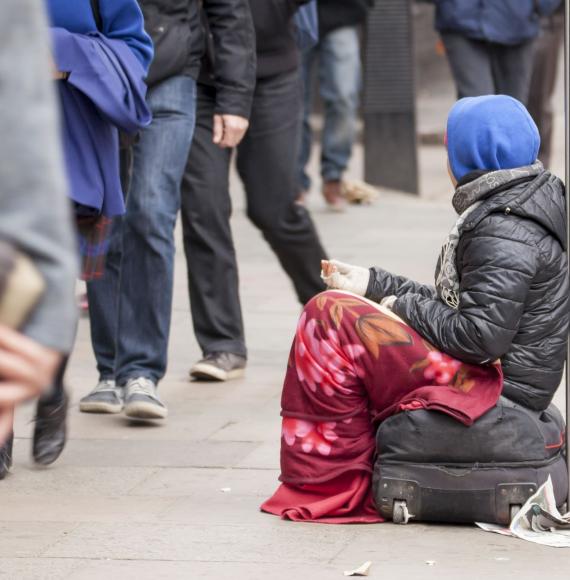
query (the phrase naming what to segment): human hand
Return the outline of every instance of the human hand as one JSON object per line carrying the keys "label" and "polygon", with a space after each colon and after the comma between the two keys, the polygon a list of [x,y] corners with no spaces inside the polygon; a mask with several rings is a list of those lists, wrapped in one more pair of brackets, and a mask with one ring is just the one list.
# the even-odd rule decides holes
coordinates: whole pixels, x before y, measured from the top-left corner
{"label": "human hand", "polygon": [[58,367],[62,359],[62,355],[7,327],[0,325],[0,412],[2,418],[18,404],[41,394],[43,390],[51,385]]}
{"label": "human hand", "polygon": [[222,148],[232,148],[237,146],[243,138],[249,126],[249,121],[242,117],[235,115],[225,115],[215,114],[213,121],[213,143]]}
{"label": "human hand", "polygon": [[396,302],[397,298],[397,296],[388,296],[382,299],[380,303],[380,305],[387,309],[391,311],[393,310],[394,303]]}
{"label": "human hand", "polygon": [[324,260],[321,263],[322,270],[321,277],[329,289],[337,289],[347,291],[361,296],[365,296],[368,286],[370,278],[370,272],[368,268],[350,265],[334,260],[328,261]]}

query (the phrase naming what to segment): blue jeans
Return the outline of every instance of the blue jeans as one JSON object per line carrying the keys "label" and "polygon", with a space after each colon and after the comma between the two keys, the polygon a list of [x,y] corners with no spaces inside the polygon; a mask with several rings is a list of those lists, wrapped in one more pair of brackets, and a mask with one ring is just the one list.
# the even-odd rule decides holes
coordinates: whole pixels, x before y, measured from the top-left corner
{"label": "blue jeans", "polygon": [[334,31],[325,36],[318,45],[304,54],[302,71],[305,96],[302,142],[299,163],[299,188],[306,191],[310,189],[311,181],[305,170],[311,153],[312,137],[310,122],[310,115],[312,108],[312,91],[311,82],[313,66],[318,59],[319,71],[320,95],[324,105],[324,125],[322,141],[321,174],[324,181],[332,181],[341,179],[350,159],[355,138],[361,85],[361,76],[360,44],[357,27],[346,27]]}
{"label": "blue jeans", "polygon": [[150,126],[141,132],[140,139],[133,149],[132,175],[127,197],[127,212],[115,225],[105,278],[88,284],[92,342],[101,379],[116,379],[120,385],[132,378],[145,377],[157,383],[165,374],[172,305],[174,262],[174,229],[180,205],[180,185],[188,157],[195,125],[196,85],[192,77],[178,76],[163,82],[148,92],[148,103],[153,114],[153,120]]}

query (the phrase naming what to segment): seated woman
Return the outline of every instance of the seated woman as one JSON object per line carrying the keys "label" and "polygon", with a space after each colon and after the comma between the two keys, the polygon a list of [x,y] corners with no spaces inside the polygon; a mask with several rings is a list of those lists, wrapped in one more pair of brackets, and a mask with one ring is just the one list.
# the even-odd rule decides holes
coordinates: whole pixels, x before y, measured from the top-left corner
{"label": "seated woman", "polygon": [[534,410],[544,410],[551,401],[563,374],[569,322],[569,289],[566,250],[566,214],[564,185],[537,161],[540,140],[536,125],[522,104],[507,96],[487,96],[460,100],[450,112],[447,129],[448,167],[455,190],[452,204],[460,216],[445,243],[436,271],[435,287],[426,286],[377,268],[366,269],[333,261],[323,265],[323,277],[331,289],[312,300],[302,314],[291,353],[282,396],[283,435],[281,452],[282,484],[261,509],[286,519],[335,523],[379,522],[370,488],[376,423],[403,409],[427,408],[445,412],[468,426],[495,405],[500,393]]}

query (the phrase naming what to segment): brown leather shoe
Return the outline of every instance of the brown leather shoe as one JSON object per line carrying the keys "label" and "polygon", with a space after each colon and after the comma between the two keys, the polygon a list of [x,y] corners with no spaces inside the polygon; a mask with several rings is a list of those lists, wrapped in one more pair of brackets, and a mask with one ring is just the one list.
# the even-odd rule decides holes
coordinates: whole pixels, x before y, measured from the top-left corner
{"label": "brown leather shoe", "polygon": [[339,180],[330,181],[324,182],[322,190],[322,194],[328,206],[332,211],[341,212],[346,211],[346,202],[343,196],[343,183]]}
{"label": "brown leather shoe", "polygon": [[245,357],[231,353],[211,353],[206,355],[203,359],[197,362],[190,370],[190,377],[197,381],[226,381],[244,377],[247,360]]}

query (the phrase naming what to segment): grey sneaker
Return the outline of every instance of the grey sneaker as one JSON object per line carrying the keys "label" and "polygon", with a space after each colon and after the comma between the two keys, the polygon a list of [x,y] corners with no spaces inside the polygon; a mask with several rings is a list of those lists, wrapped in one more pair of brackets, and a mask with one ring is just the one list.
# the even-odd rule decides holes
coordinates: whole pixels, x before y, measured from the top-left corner
{"label": "grey sneaker", "polygon": [[167,417],[168,411],[166,407],[159,398],[157,392],[157,386],[149,379],[141,377],[127,381],[125,389],[125,415],[130,418],[149,419],[163,419]]}
{"label": "grey sneaker", "polygon": [[89,413],[116,414],[121,412],[124,406],[123,399],[123,389],[117,386],[114,380],[101,380],[91,393],[81,399],[79,405],[80,412]]}
{"label": "grey sneaker", "polygon": [[206,355],[203,359],[197,362],[190,370],[190,377],[199,381],[225,381],[244,377],[247,360],[245,357],[230,353],[212,353]]}

